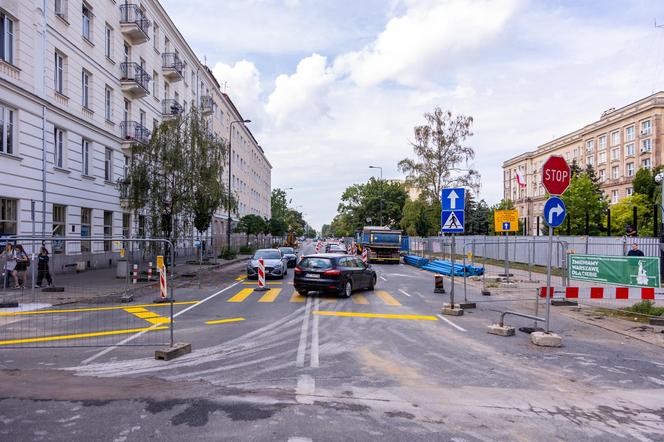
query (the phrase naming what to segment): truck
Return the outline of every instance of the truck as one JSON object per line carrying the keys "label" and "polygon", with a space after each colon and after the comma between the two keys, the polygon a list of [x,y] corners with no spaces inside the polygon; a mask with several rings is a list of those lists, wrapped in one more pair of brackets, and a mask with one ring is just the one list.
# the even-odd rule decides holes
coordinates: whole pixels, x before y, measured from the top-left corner
{"label": "truck", "polygon": [[400,259],[400,250],[402,246],[402,230],[392,230],[387,227],[375,226],[365,226],[362,230],[357,232],[356,237],[356,242],[360,245],[363,250],[368,248],[368,256],[369,262],[382,262],[399,263]]}

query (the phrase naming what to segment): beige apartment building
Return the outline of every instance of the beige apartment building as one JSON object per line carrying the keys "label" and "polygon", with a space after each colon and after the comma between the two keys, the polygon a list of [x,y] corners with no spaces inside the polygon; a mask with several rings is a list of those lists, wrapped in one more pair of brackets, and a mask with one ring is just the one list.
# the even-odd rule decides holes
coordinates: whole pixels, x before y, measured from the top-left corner
{"label": "beige apartment building", "polygon": [[[233,220],[250,213],[270,218],[271,165],[246,124],[230,124],[243,118],[229,97],[221,91],[209,68],[200,61],[157,0],[145,0],[133,2],[64,0],[35,1],[27,0],[1,0],[0,5],[0,162],[4,178],[0,183],[0,236],[31,234],[34,222],[37,234],[83,238],[75,242],[53,242],[53,253],[66,255],[98,254],[101,261],[117,251],[111,241],[89,242],[84,237],[148,234],[144,219],[129,212],[123,200],[123,181],[134,145],[148,141],[153,130],[162,121],[197,107],[210,119],[215,135],[232,142],[232,173],[230,185],[239,202],[239,211],[233,214]],[[210,234],[221,235],[225,232],[227,215],[223,210],[216,215]]]}
{"label": "beige apartment building", "polygon": [[618,109],[613,108],[603,112],[600,119],[571,133],[539,146],[534,150],[510,159],[503,163],[504,181],[504,199],[513,201],[521,219],[525,219],[528,233],[536,236],[538,217],[543,228],[542,214],[545,198],[545,191],[541,183],[542,179],[541,173],[543,164],[550,155],[562,155],[570,164],[574,161],[584,169],[589,163],[594,167],[603,189],[611,204],[615,204],[623,198],[632,195],[632,180],[638,169],[643,168],[649,169],[662,163],[662,137],[664,133],[662,117],[664,110],[664,92],[659,92]]}

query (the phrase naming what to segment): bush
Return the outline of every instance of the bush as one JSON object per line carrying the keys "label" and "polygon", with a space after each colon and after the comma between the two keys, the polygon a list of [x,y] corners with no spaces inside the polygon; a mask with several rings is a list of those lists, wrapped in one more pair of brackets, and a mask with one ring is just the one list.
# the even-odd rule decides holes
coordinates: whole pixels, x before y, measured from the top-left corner
{"label": "bush", "polygon": [[653,316],[659,316],[664,315],[664,307],[656,307],[652,301],[647,300],[636,304],[626,309],[633,312]]}
{"label": "bush", "polygon": [[254,249],[252,247],[248,246],[241,246],[239,249],[239,254],[242,254],[249,255],[254,253]]}
{"label": "bush", "polygon": [[222,259],[229,260],[235,259],[237,256],[237,251],[233,249],[223,249],[221,253],[218,257]]}

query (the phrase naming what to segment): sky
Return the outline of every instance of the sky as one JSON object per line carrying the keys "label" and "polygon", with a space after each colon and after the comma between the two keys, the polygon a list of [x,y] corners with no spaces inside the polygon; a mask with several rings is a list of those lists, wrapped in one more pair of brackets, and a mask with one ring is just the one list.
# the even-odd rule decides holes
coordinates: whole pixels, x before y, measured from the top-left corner
{"label": "sky", "polygon": [[207,61],[223,88],[235,102],[272,164],[272,187],[287,188],[292,205],[305,213],[305,219],[316,228],[333,220],[343,190],[379,174],[369,165],[382,166],[384,179],[403,179],[396,163],[412,154],[413,128],[424,122],[423,114],[437,107],[474,118],[473,135],[468,141],[477,155],[471,165],[483,176],[479,196],[492,205],[502,198],[502,162],[598,119],[605,109],[618,108],[664,88],[664,28],[655,28],[655,21],[664,24],[664,0],[223,0],[162,0],[163,6],[201,60]]}

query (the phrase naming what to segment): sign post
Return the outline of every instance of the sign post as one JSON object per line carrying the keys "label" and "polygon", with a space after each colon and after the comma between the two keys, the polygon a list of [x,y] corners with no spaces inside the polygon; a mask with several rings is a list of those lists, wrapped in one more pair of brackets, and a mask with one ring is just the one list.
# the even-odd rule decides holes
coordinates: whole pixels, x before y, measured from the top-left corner
{"label": "sign post", "polygon": [[518,230],[519,215],[518,210],[496,210],[494,213],[494,231],[497,233],[505,233],[506,242],[505,245],[504,274],[507,284],[509,282],[510,273],[509,275],[508,238],[508,232],[517,232]]}
{"label": "sign post", "polygon": [[449,188],[447,189],[442,189],[441,196],[441,232],[446,233],[451,233],[451,275],[450,304],[449,308],[443,307],[442,312],[444,314],[459,316],[463,314],[463,308],[456,309],[454,300],[455,288],[454,282],[455,278],[455,237],[456,233],[465,233],[464,223],[465,215],[465,188]]}
{"label": "sign post", "polygon": [[[561,156],[552,156],[543,164],[542,177],[542,183],[547,191],[552,197],[547,200],[544,210],[544,217],[548,227],[548,235],[547,279],[546,298],[545,333],[550,335],[550,309],[552,290],[551,279],[553,228],[561,225],[564,220],[566,212],[564,204],[558,196],[562,195],[569,186],[571,178],[571,170],[565,159]],[[560,345],[559,338],[556,346]]]}

